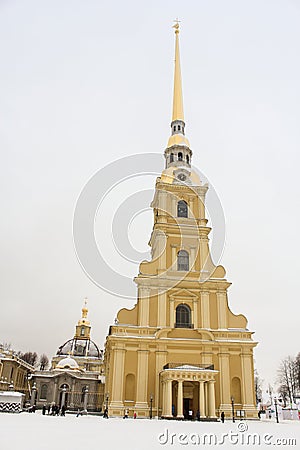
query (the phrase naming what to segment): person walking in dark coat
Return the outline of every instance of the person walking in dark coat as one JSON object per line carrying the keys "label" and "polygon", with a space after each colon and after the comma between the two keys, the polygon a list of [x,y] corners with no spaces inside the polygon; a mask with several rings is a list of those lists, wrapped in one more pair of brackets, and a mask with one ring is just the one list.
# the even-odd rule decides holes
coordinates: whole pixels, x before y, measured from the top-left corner
{"label": "person walking in dark coat", "polygon": [[225,420],[225,415],[223,411],[222,411],[221,416],[221,420],[223,424]]}
{"label": "person walking in dark coat", "polygon": [[108,420],[108,410],[106,407],[103,414],[103,418],[107,418]]}
{"label": "person walking in dark coat", "polygon": [[65,416],[65,414],[66,408],[64,404],[61,409],[61,416]]}
{"label": "person walking in dark coat", "polygon": [[43,405],[42,410],[42,415],[45,415],[46,411],[46,407],[47,406]]}

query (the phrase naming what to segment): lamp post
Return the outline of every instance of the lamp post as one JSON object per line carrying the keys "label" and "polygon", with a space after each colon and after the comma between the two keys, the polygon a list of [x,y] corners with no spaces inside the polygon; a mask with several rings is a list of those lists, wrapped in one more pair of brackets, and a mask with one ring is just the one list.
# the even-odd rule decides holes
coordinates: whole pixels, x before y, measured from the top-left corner
{"label": "lamp post", "polygon": [[277,404],[277,399],[275,396],[274,399],[275,410],[276,416],[276,422],[279,423],[278,411]]}
{"label": "lamp post", "polygon": [[235,422],[234,407],[234,398],[232,395],[231,399],[232,411],[232,421]]}
{"label": "lamp post", "polygon": [[150,419],[152,419],[152,415],[153,401],[153,395],[151,392],[150,397]]}
{"label": "lamp post", "polygon": [[106,396],[106,410],[108,410],[108,402],[109,398],[109,394],[107,391]]}

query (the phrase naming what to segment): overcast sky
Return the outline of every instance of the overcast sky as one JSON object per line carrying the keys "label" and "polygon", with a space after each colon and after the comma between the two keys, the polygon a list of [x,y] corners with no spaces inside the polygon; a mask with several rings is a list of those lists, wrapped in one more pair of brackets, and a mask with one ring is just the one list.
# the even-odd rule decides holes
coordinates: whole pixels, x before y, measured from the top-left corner
{"label": "overcast sky", "polygon": [[[121,306],[130,307],[134,302],[110,295],[97,287],[82,270],[75,253],[72,234],[73,213],[80,191],[94,173],[108,164],[127,155],[154,152],[163,154],[170,133],[174,48],[173,20],[178,16],[181,21],[180,41],[186,129],[193,151],[193,163],[204,173],[219,196],[226,220],[226,244],[221,263],[227,269],[227,279],[233,283],[229,291],[229,304],[233,312],[245,314],[259,344],[255,353],[256,365],[262,378],[272,381],[281,358],[299,352],[299,255],[300,33],[300,4],[297,0],[157,1],[33,1],[0,0],[0,69],[1,223],[0,341],[11,342],[15,350],[45,352],[50,358],[62,343],[73,335],[84,297],[88,296],[93,339],[102,347],[109,327]],[[146,252],[153,218],[148,211],[133,223],[129,233],[132,245]],[[155,177],[149,175],[125,192],[154,187]],[[104,213],[96,220],[101,229],[110,219]],[[138,263],[127,267],[131,278],[138,273]]]}

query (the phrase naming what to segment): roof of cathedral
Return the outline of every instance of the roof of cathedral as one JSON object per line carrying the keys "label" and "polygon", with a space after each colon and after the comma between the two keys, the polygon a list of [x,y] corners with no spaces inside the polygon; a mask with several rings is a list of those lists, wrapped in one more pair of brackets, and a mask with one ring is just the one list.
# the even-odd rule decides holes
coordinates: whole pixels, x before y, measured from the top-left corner
{"label": "roof of cathedral", "polygon": [[71,354],[72,356],[81,357],[79,356],[86,357],[91,357],[100,358],[101,354],[98,347],[95,342],[90,339],[80,339],[74,338],[67,341],[61,346],[59,348],[56,355],[67,355]]}
{"label": "roof of cathedral", "polygon": [[82,309],[82,316],[79,320],[77,324],[75,334],[73,338],[68,340],[62,345],[58,348],[57,355],[71,355],[74,357],[84,357],[101,358],[101,353],[98,347],[95,342],[90,339],[90,328],[91,330],[90,322],[87,318],[88,311],[87,304],[87,299],[85,299],[83,308]]}

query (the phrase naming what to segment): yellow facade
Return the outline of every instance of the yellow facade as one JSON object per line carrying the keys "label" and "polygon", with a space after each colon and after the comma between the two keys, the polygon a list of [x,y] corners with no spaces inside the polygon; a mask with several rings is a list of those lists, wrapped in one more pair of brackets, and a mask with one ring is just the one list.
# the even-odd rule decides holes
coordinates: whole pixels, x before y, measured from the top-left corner
{"label": "yellow facade", "polygon": [[152,205],[154,216],[154,224],[150,241],[152,260],[141,262],[139,274],[135,279],[138,289],[138,298],[133,310],[123,309],[117,315],[117,324],[111,327],[106,342],[105,353],[106,383],[105,388],[109,414],[115,416],[122,416],[125,408],[141,417],[155,416],[181,419],[196,414],[206,420],[213,420],[223,411],[228,418],[232,413],[232,400],[236,413],[247,418],[256,418],[254,384],[253,349],[256,345],[252,338],[252,333],[247,328],[247,319],[242,315],[235,315],[229,310],[227,292],[230,284],[225,278],[225,268],[214,265],[211,257],[208,237],[211,230],[207,225],[205,202],[208,185],[204,185],[191,167],[192,152],[185,134],[179,54],[178,27],[176,23],[175,66],[173,112],[171,127],[172,133],[165,151],[166,167],[156,182],[155,194]]}

